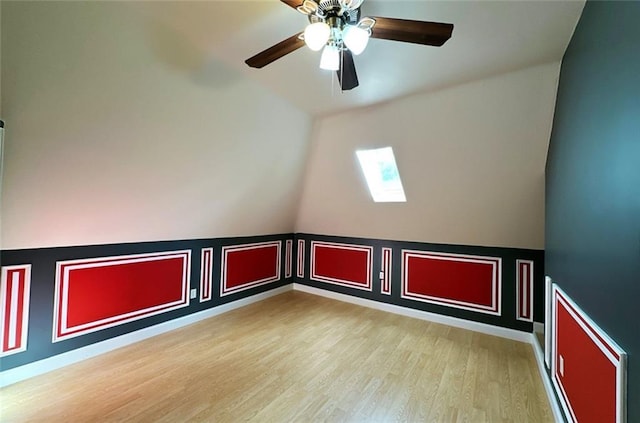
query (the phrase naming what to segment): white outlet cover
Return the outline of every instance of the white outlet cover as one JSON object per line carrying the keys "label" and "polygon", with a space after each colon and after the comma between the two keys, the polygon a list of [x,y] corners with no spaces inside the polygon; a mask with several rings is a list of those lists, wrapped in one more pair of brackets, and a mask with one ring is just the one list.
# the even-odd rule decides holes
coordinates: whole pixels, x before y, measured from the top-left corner
{"label": "white outlet cover", "polygon": [[192,299],[196,298],[197,294],[197,290],[195,289],[191,289],[190,294],[190,299]]}

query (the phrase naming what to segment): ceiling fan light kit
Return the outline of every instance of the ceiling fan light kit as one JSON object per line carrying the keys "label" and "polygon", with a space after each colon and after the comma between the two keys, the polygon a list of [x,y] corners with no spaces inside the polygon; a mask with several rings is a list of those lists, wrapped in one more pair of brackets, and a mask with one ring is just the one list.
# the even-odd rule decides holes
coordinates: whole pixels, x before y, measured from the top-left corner
{"label": "ceiling fan light kit", "polygon": [[308,17],[309,22],[303,33],[297,34],[253,56],[245,61],[250,67],[260,68],[306,45],[313,51],[322,51],[319,68],[336,71],[342,90],[350,90],[359,85],[352,55],[360,55],[368,45],[369,38],[374,38],[434,46],[441,46],[450,38],[453,30],[453,24],[378,17],[365,17],[360,19],[363,0],[280,0]]}
{"label": "ceiling fan light kit", "polygon": [[347,25],[343,31],[342,38],[346,47],[354,54],[357,55],[361,54],[365,49],[368,43],[370,35],[370,30],[368,31],[364,29],[359,26]]}
{"label": "ceiling fan light kit", "polygon": [[320,68],[326,70],[335,71],[339,70],[340,64],[340,51],[337,45],[329,44],[324,47],[321,57],[320,64]]}
{"label": "ceiling fan light kit", "polygon": [[314,22],[316,23],[311,23],[305,28],[304,35],[304,40],[306,44],[311,50],[316,51],[320,51],[327,43],[331,35],[331,28],[324,22]]}

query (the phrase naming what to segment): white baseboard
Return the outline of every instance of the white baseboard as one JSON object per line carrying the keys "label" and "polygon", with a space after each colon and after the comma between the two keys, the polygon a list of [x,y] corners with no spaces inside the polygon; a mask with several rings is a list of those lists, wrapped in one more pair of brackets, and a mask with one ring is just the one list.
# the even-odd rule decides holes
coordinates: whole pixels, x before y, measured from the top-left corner
{"label": "white baseboard", "polygon": [[520,331],[467,320],[399,306],[351,296],[296,283],[293,283],[293,289],[299,291],[317,295],[353,304],[375,309],[396,314],[465,329],[518,341],[527,343],[531,342],[530,333]]}
{"label": "white baseboard", "polygon": [[537,322],[533,322],[533,332],[536,333],[544,333],[544,327],[545,327],[544,323]]}
{"label": "white baseboard", "polygon": [[278,288],[215,307],[152,326],[70,351],[5,371],[0,373],[0,387],[7,386],[35,376],[49,372],[137,342],[189,325],[268,298],[292,290],[292,284]]}
{"label": "white baseboard", "polygon": [[544,352],[539,342],[535,337],[535,333],[531,333],[531,342],[541,378],[545,389],[554,418],[557,423],[564,423],[565,421],[561,407],[556,397],[555,392],[549,377],[546,371]]}

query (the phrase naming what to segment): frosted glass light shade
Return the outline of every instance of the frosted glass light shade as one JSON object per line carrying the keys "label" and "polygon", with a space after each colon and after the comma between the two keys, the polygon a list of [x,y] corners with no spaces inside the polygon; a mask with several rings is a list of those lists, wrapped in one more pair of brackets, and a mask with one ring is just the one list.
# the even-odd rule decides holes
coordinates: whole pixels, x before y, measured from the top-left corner
{"label": "frosted glass light shade", "polygon": [[320,66],[321,69],[336,71],[339,69],[340,55],[339,49],[333,45],[326,45],[324,49],[321,57]]}
{"label": "frosted glass light shade", "polygon": [[306,44],[310,49],[314,51],[318,51],[324,47],[329,39],[331,31],[329,25],[323,22],[317,22],[308,25],[305,29],[304,34],[304,39]]}
{"label": "frosted glass light shade", "polygon": [[357,55],[361,54],[365,49],[368,43],[369,37],[369,33],[365,30],[356,26],[350,25],[344,29],[343,34],[343,40],[348,49],[354,54]]}

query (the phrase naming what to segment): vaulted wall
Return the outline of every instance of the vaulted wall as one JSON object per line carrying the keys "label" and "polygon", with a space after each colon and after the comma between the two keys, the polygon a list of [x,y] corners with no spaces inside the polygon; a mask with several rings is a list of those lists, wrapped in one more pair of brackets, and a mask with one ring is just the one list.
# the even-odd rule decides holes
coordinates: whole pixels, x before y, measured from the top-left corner
{"label": "vaulted wall", "polygon": [[[296,281],[309,286],[388,304],[435,313],[517,330],[532,331],[532,321],[543,321],[543,289],[544,167],[551,128],[559,68],[559,63],[550,63],[433,92],[417,94],[380,105],[317,119],[314,125],[311,150],[296,227],[299,259]],[[393,147],[407,199],[407,203],[373,203],[355,155],[357,149]],[[359,254],[361,261],[348,261],[344,257]],[[482,265],[485,273],[475,273]]]}
{"label": "vaulted wall", "polygon": [[153,23],[123,2],[3,2],[2,21],[2,117],[6,122],[3,200],[2,205],[2,249],[7,249],[284,233],[292,232],[296,213],[302,172],[307,152],[310,117],[204,52],[189,51],[177,34],[165,29],[159,44]]}
{"label": "vaulted wall", "polygon": [[[299,232],[453,244],[542,249],[544,244],[544,168],[553,112],[560,63],[551,63],[430,93],[418,94],[377,106],[319,119],[314,128],[311,153],[296,228]],[[407,203],[373,203],[354,154],[357,149],[393,146],[407,199]]]}

